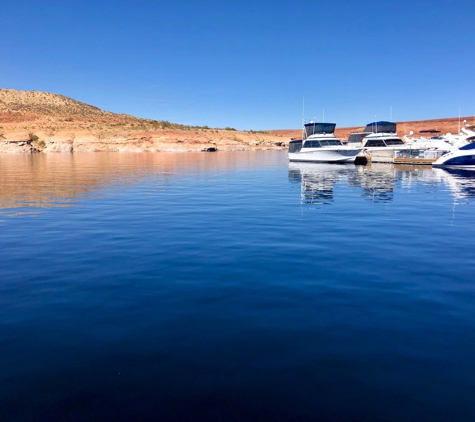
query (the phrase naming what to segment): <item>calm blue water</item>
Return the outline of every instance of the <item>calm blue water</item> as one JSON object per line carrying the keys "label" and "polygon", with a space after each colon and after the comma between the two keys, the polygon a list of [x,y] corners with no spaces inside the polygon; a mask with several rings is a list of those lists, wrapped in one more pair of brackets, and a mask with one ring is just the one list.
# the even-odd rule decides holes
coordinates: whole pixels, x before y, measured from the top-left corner
{"label": "calm blue water", "polygon": [[1,155],[0,165],[0,421],[288,421],[475,421],[475,174],[418,167],[289,165],[284,152],[224,153],[211,154],[75,154]]}

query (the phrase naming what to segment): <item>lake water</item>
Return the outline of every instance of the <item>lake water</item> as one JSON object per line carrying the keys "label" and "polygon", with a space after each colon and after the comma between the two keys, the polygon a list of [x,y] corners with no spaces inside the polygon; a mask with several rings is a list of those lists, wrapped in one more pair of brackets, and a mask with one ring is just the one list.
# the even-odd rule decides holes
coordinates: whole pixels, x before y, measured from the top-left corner
{"label": "lake water", "polygon": [[127,154],[115,153],[0,155],[0,421],[318,421],[475,421],[475,172],[456,172],[418,167],[288,164],[285,152],[217,153],[185,154]]}

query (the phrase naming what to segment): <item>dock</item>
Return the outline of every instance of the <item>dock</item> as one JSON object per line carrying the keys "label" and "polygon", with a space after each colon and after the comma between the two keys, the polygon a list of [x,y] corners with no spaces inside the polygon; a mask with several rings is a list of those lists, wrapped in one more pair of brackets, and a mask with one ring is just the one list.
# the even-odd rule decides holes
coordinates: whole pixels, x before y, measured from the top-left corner
{"label": "dock", "polygon": [[358,165],[365,165],[371,163],[405,164],[410,165],[432,165],[441,155],[441,153],[435,151],[413,150],[407,150],[405,151],[394,151],[393,155],[370,155],[366,154],[357,156],[355,162]]}

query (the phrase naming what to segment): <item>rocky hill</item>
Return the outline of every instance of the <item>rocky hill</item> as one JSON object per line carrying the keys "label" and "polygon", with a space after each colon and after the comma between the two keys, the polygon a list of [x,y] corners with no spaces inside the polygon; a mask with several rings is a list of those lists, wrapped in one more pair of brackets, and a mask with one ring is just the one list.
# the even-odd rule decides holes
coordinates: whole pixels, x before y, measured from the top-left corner
{"label": "rocky hill", "polygon": [[226,150],[277,149],[285,148],[285,139],[283,135],[259,131],[238,131],[229,127],[224,129],[182,125],[159,120],[145,119],[123,114],[112,113],[58,94],[35,91],[23,91],[11,89],[0,89],[0,152],[13,151],[23,152],[40,151],[46,152],[61,151],[203,151]]}
{"label": "rocky hill", "polygon": [[[112,113],[58,94],[35,91],[23,91],[11,89],[0,89],[0,152],[111,151],[197,151],[272,149],[285,149],[290,138],[298,138],[302,135],[300,129],[266,131],[238,131],[229,127],[225,129],[194,126],[188,126],[157,120],[145,119],[123,114]],[[458,133],[459,118],[448,118],[422,121],[398,122],[398,134],[401,136],[412,131],[416,134],[425,129],[436,129],[444,133]],[[362,131],[364,126],[347,128],[337,128],[336,135],[341,139],[347,139],[350,133]],[[474,117],[466,117],[459,120],[473,123]]]}

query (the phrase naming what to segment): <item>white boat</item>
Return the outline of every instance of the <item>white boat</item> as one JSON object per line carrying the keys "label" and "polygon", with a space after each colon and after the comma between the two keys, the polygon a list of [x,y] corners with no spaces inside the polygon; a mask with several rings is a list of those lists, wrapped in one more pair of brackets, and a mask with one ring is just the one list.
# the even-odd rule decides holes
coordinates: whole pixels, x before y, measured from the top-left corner
{"label": "white boat", "polygon": [[468,143],[467,145],[463,146],[458,149],[451,151],[443,155],[436,161],[433,164],[434,167],[443,167],[462,168],[475,169],[475,137],[473,138],[474,142]]}
{"label": "white boat", "polygon": [[353,163],[361,149],[349,146],[344,146],[339,139],[335,137],[334,133],[336,124],[332,123],[319,123],[312,122],[304,124],[302,140],[294,140],[289,142],[289,161],[298,162],[333,163]]}
{"label": "white boat", "polygon": [[457,141],[446,136],[441,135],[440,131],[433,129],[429,130],[423,130],[419,132],[420,136],[416,138],[412,137],[413,133],[411,130],[410,136],[404,136],[405,143],[413,149],[423,150],[436,151],[441,154],[451,151],[465,144],[465,142],[461,143]]}
{"label": "white boat", "polygon": [[473,142],[475,139],[475,125],[466,125],[465,128],[460,129],[465,133],[467,137],[466,140],[469,142]]}
{"label": "white boat", "polygon": [[396,123],[384,121],[377,122],[373,122],[365,126],[364,132],[351,134],[348,140],[348,145],[353,145],[362,149],[360,155],[370,157],[373,162],[393,162],[395,151],[407,151],[411,150],[410,146],[406,145],[402,139],[397,136],[396,129]]}

